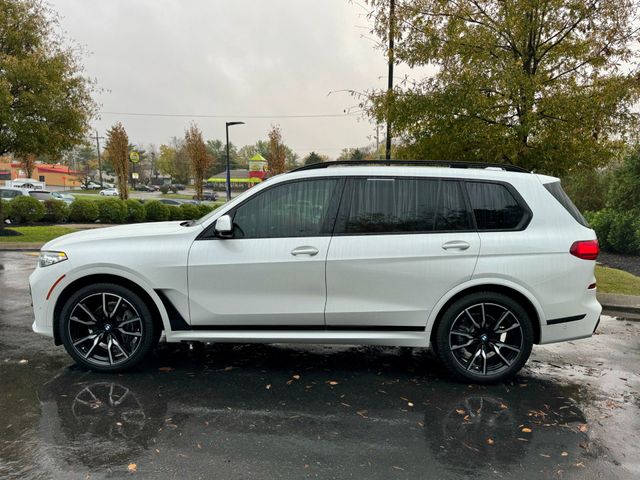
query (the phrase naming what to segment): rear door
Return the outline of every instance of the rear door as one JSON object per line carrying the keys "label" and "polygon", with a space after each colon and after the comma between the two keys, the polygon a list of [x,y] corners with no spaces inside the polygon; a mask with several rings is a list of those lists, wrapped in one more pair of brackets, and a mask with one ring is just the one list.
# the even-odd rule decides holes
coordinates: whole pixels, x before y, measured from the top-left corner
{"label": "rear door", "polygon": [[472,216],[460,182],[456,180],[400,177],[357,177],[349,180],[345,188],[336,227],[327,258],[327,306],[325,312],[326,327],[412,330],[425,328],[428,317],[436,302],[453,287],[469,279],[472,275],[480,248],[480,238],[474,227]]}

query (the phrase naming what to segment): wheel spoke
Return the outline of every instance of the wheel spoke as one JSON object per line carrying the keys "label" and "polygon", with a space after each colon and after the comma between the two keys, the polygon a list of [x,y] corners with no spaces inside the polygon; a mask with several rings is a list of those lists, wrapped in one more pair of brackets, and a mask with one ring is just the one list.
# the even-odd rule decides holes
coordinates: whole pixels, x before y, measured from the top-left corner
{"label": "wheel spoke", "polygon": [[135,317],[124,321],[118,324],[119,327],[123,327],[125,325],[132,323],[136,321],[140,321],[140,319],[139,317]]}
{"label": "wheel spoke", "polygon": [[118,348],[125,357],[125,358],[129,358],[129,356],[122,347],[115,337],[111,337],[110,341],[111,340],[113,344],[114,345]]}
{"label": "wheel spoke", "polygon": [[103,292],[102,295],[102,306],[104,318],[109,318],[108,309],[107,311],[106,293]]}
{"label": "wheel spoke", "polygon": [[94,322],[90,322],[82,320],[74,316],[71,316],[70,319],[72,321],[80,323],[85,325],[92,326],[97,324]]}
{"label": "wheel spoke", "polygon": [[505,311],[501,316],[498,321],[493,328],[494,332],[497,332],[498,329],[501,324],[506,318],[509,314],[510,312],[509,310],[505,310]]}
{"label": "wheel spoke", "polygon": [[481,347],[479,347],[476,351],[472,358],[469,362],[467,366],[467,370],[470,370],[473,365],[478,357],[480,356],[481,351]]}
{"label": "wheel spoke", "polygon": [[90,318],[93,322],[93,323],[97,324],[98,323],[96,319],[92,313],[87,309],[83,303],[78,303],[78,305]]}
{"label": "wheel spoke", "polygon": [[462,336],[469,339],[474,338],[473,335],[464,332],[458,331],[451,331],[452,336],[453,335]]}
{"label": "wheel spoke", "polygon": [[476,329],[479,329],[480,327],[471,314],[470,315],[469,309],[465,309],[465,312],[472,323]]}
{"label": "wheel spoke", "polygon": [[521,326],[517,323],[516,323],[502,330],[499,330],[494,333],[501,335],[507,332],[520,327]]}
{"label": "wheel spoke", "polygon": [[88,358],[95,348],[99,343],[101,338],[102,338],[102,334],[98,335],[97,335],[92,345],[85,355],[85,358]]}
{"label": "wheel spoke", "polygon": [[482,345],[481,346],[481,354],[483,361],[483,370],[482,372],[485,376],[487,372],[487,357],[484,344]]}
{"label": "wheel spoke", "polygon": [[113,359],[111,350],[112,342],[112,337],[110,336],[108,341],[107,344],[107,348],[109,360],[109,362],[112,366],[113,364]]}
{"label": "wheel spoke", "polygon": [[482,319],[481,326],[484,327],[485,327],[486,323],[486,318],[485,305],[484,303],[482,304],[481,305]]}
{"label": "wheel spoke", "polygon": [[451,347],[451,350],[456,350],[467,347],[473,344],[476,340],[475,338],[472,338],[463,344],[457,345]]}
{"label": "wheel spoke", "polygon": [[117,330],[121,332],[122,334],[137,337],[141,337],[142,335],[142,333],[138,332],[132,332],[124,330],[124,329],[119,327]]}
{"label": "wheel spoke", "polygon": [[495,342],[495,345],[499,348],[506,348],[513,351],[517,353],[520,353],[520,349],[517,348],[513,346],[500,342]]}
{"label": "wheel spoke", "polygon": [[91,339],[95,339],[95,337],[99,334],[92,334],[87,336],[86,336],[74,342],[73,343],[74,346],[76,346],[86,341]]}
{"label": "wheel spoke", "polygon": [[118,297],[118,299],[114,308],[109,316],[109,318],[112,318],[116,313],[122,301],[122,297]]}
{"label": "wheel spoke", "polygon": [[499,348],[494,344],[492,342],[491,346],[492,346],[494,351],[507,366],[511,366],[511,362],[504,357],[501,353]]}

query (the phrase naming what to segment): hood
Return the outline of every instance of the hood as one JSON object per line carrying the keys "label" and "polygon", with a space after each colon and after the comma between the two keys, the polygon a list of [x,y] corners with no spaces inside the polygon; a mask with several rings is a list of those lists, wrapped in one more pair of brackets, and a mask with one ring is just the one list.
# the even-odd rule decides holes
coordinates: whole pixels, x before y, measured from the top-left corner
{"label": "hood", "polygon": [[128,238],[154,237],[184,232],[188,229],[197,228],[202,230],[201,226],[197,225],[186,227],[180,225],[185,221],[172,221],[168,222],[159,222],[132,224],[101,228],[95,228],[72,233],[54,239],[44,245],[41,250],[60,250],[71,245],[82,243],[114,239]]}

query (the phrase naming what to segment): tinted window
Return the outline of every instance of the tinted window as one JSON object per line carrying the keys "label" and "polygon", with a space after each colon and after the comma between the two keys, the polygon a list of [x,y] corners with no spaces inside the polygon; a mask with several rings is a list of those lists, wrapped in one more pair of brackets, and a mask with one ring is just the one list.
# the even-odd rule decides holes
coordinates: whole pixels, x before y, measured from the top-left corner
{"label": "tinted window", "polygon": [[15,190],[9,190],[1,189],[0,192],[0,198],[9,199],[15,198],[16,197],[20,195],[20,192]]}
{"label": "tinted window", "polygon": [[361,178],[352,181],[349,196],[345,195],[348,209],[342,222],[341,233],[353,234],[364,233],[401,233],[464,230],[470,229],[470,223],[459,183],[434,179],[392,178]]}
{"label": "tinted window", "polygon": [[544,184],[545,187],[552,195],[572,216],[577,222],[584,226],[588,226],[588,223],[578,209],[573,203],[570,198],[563,189],[560,182],[555,182],[551,183]]}
{"label": "tinted window", "polygon": [[312,236],[330,234],[333,227],[335,212],[329,212],[331,201],[337,193],[339,179],[322,179],[319,180],[292,182],[276,186],[250,199],[236,210],[234,217],[234,236],[241,238],[266,238]]}
{"label": "tinted window", "polygon": [[480,182],[466,182],[470,199],[477,225],[478,230],[506,230],[519,228],[526,222],[528,214],[504,185],[492,183]]}

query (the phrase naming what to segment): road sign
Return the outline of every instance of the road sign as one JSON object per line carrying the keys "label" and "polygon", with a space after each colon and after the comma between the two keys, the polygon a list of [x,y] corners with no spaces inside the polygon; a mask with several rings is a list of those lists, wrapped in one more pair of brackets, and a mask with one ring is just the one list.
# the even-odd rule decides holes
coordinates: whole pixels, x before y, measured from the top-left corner
{"label": "road sign", "polygon": [[138,152],[134,151],[131,151],[129,155],[129,160],[133,163],[137,163],[140,161],[140,157]]}
{"label": "road sign", "polygon": [[132,178],[135,179],[139,179],[139,173],[137,172],[132,172]]}

